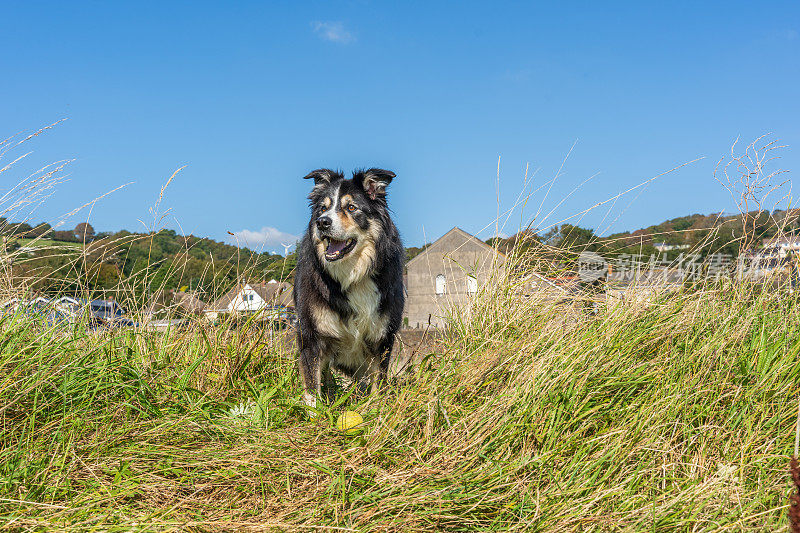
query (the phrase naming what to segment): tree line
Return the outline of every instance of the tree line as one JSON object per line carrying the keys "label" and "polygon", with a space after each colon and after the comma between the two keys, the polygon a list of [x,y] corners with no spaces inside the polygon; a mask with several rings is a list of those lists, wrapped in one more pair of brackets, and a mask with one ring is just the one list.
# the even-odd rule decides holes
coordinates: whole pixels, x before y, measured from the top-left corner
{"label": "tree line", "polygon": [[[623,256],[655,257],[667,253],[674,259],[681,253],[690,253],[702,261],[715,254],[722,254],[734,258],[742,254],[752,254],[761,249],[763,241],[781,234],[800,234],[800,210],[758,211],[729,215],[714,213],[708,215],[696,214],[671,219],[639,230],[620,232],[604,236],[597,235],[593,229],[570,224],[556,225],[544,232],[524,231],[505,239],[495,238],[485,241],[506,253],[516,246],[518,251],[533,251],[565,270],[573,269],[579,255],[582,251],[592,251],[612,261]],[[680,247],[662,253],[657,249],[663,245]]]}
{"label": "tree line", "polygon": [[[71,230],[58,230],[45,223],[34,225],[10,222],[0,217],[0,234],[3,238],[2,263],[13,286],[49,296],[64,295],[99,297],[112,296],[139,306],[170,291],[190,291],[209,303],[241,281],[292,280],[296,257],[257,252],[202,237],[178,235],[173,229],[141,234],[128,231],[96,233],[90,223],[81,223]],[[650,256],[659,253],[656,244],[680,245],[687,246],[702,259],[720,253],[733,257],[759,249],[762,240],[780,233],[800,233],[797,210],[756,212],[728,216],[695,214],[670,220],[639,230],[600,236],[592,229],[570,224],[555,226],[543,232],[523,231],[505,239],[493,238],[485,242],[507,253],[516,246],[518,252],[532,251],[557,271],[568,271],[574,267],[581,251],[593,251],[612,261],[624,255]],[[21,239],[36,239],[49,245],[32,248],[26,242],[23,254]],[[406,249],[407,261],[424,250],[430,244]],[[80,243],[64,247],[62,243]]]}
{"label": "tree line", "polygon": [[[244,279],[252,282],[291,278],[295,258],[266,253],[261,253],[201,237],[180,235],[167,229],[149,233],[138,233],[126,231],[96,233],[89,223],[78,224],[73,230],[55,230],[45,223],[34,225],[1,221],[0,232],[3,237],[3,262],[12,286],[46,296],[67,295],[82,297],[112,297],[140,307],[160,295],[175,291],[192,291],[208,303]],[[39,239],[40,246],[34,247],[20,239]],[[62,244],[80,242],[80,246]]]}
{"label": "tree line", "polygon": [[69,230],[58,230],[54,228],[47,222],[42,222],[33,226],[25,222],[16,223],[8,222],[6,218],[0,217],[0,233],[5,236],[12,236],[24,239],[50,239],[55,241],[77,243],[88,242],[94,239],[96,235],[93,226],[87,222],[83,222],[76,225],[74,229]]}

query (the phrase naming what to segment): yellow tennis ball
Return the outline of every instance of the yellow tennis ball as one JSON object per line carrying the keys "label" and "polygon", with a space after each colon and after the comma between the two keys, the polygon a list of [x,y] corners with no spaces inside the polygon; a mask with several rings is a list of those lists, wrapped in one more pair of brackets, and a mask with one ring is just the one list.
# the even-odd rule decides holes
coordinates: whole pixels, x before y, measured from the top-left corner
{"label": "yellow tennis ball", "polygon": [[336,425],[337,429],[347,435],[354,435],[362,431],[364,422],[363,418],[359,413],[351,411],[345,411],[337,418]]}

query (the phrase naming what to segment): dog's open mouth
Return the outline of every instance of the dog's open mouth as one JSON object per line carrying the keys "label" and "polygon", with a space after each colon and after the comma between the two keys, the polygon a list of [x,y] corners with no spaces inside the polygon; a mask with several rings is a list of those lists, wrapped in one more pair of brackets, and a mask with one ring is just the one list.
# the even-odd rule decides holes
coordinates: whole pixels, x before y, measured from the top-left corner
{"label": "dog's open mouth", "polygon": [[328,261],[335,261],[343,257],[353,249],[356,243],[356,239],[349,239],[345,241],[335,240],[337,239],[328,238],[328,244],[325,252],[325,256]]}

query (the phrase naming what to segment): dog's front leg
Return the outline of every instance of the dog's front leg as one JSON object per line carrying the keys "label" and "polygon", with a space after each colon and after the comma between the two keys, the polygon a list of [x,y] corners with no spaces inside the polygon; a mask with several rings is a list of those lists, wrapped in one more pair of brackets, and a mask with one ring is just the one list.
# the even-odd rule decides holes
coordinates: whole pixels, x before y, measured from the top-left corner
{"label": "dog's front leg", "polygon": [[370,384],[370,390],[371,394],[375,394],[379,389],[386,376],[386,374],[380,361],[374,358],[370,360],[368,368],[368,373]]}
{"label": "dog's front leg", "polygon": [[299,361],[300,373],[303,390],[303,401],[307,406],[312,408],[316,406],[316,400],[321,394],[321,380],[324,362],[318,344],[312,341],[301,345]]}
{"label": "dog's front leg", "polygon": [[331,358],[326,358],[321,372],[322,376],[321,380],[325,399],[329,403],[334,401],[338,385],[332,371]]}
{"label": "dog's front leg", "polygon": [[383,382],[386,381],[391,360],[391,353],[394,340],[394,336],[383,339],[378,348],[378,352],[379,356],[373,357],[370,361],[368,370],[372,394],[376,393]]}

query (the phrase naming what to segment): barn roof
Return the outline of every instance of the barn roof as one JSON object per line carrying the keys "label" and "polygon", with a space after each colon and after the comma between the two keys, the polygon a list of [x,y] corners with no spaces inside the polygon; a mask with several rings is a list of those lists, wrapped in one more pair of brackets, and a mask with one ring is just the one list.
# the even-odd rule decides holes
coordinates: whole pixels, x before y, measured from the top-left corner
{"label": "barn roof", "polygon": [[[500,258],[504,259],[505,255],[489,245],[458,227],[454,227],[447,232],[416,256],[406,263],[406,267],[410,266],[422,257],[434,250],[440,248],[449,236],[456,234],[464,238],[464,243],[471,242],[482,248],[489,253],[497,254]],[[447,250],[448,253],[456,250],[459,248],[455,248],[452,250]]]}

